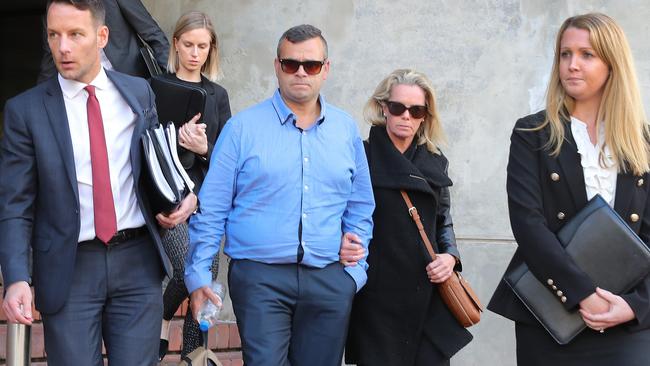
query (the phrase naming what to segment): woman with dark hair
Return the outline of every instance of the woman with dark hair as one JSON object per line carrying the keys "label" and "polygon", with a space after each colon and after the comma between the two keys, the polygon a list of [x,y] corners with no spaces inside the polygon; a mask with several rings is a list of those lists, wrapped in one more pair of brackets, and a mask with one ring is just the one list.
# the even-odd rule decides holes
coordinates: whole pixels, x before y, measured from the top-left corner
{"label": "woman with dark hair", "polygon": [[546,110],[518,120],[512,133],[507,175],[507,189],[511,227],[518,246],[509,268],[516,268],[524,261],[535,277],[557,295],[557,300],[569,311],[579,311],[588,328],[566,345],[558,345],[541,326],[504,282],[499,285],[489,305],[489,309],[515,321],[518,364],[523,366],[550,365],[590,366],[607,365],[648,366],[648,347],[650,343],[650,275],[627,293],[615,294],[597,287],[566,253],[555,234],[566,222],[583,208],[589,199],[599,194],[611,205],[646,244],[650,242],[650,206],[648,178],[650,167],[649,130],[640,95],[630,50],[623,31],[613,19],[603,14],[594,13],[570,17],[563,23],[557,35],[554,62],[547,93]]}
{"label": "woman with dark hair", "polygon": [[[219,61],[218,40],[212,22],[205,13],[193,11],[180,16],[173,33],[173,39],[167,68],[170,73],[164,76],[178,82],[201,88],[206,91],[206,102],[203,115],[199,114],[178,129],[180,159],[189,176],[195,184],[194,191],[198,194],[208,168],[213,147],[222,128],[231,115],[227,91],[215,82],[220,72]],[[189,296],[184,283],[184,262],[189,242],[187,223],[166,229],[162,237],[165,248],[174,268],[174,274],[167,286],[163,297],[164,309],[159,356],[161,360],[167,352],[170,321],[181,303]],[[185,356],[201,344],[201,333],[197,323],[188,309],[183,328],[183,342],[181,355]],[[216,279],[219,259],[217,254],[213,260],[212,273]]]}
{"label": "woman with dark hair", "polygon": [[[372,125],[369,138],[365,144],[376,207],[373,215],[374,229],[368,257],[368,281],[355,297],[353,306],[345,355],[346,362],[361,365],[418,365],[437,366],[449,365],[451,356],[472,340],[471,334],[456,321],[442,301],[435,286],[451,276],[454,269],[460,270],[461,266],[450,213],[450,200],[449,187],[453,184],[447,174],[448,161],[439,149],[445,138],[437,111],[434,91],[425,75],[415,71],[403,69],[394,71],[380,83],[365,106],[365,118]],[[416,226],[401,195],[400,190],[406,192],[417,209],[437,256],[433,262],[425,249]],[[342,248],[341,257],[343,263],[356,259],[347,257]]]}

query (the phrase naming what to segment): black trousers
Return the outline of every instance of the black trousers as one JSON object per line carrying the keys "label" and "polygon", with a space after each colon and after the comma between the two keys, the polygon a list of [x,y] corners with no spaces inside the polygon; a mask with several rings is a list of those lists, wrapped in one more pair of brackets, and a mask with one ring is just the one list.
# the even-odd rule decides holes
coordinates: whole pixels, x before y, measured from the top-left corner
{"label": "black trousers", "polygon": [[645,330],[638,332],[629,332],[621,326],[610,328],[602,334],[590,329],[586,329],[567,345],[558,345],[542,327],[524,324],[517,322],[515,326],[517,346],[517,364],[521,366],[644,366],[650,365],[650,330]]}
{"label": "black trousers", "polygon": [[230,264],[229,277],[230,294],[241,337],[244,363],[248,366],[340,366],[342,358],[352,301],[356,290],[356,284],[340,263],[333,263],[321,269],[295,264],[265,264],[248,260],[232,260]]}
{"label": "black trousers", "polygon": [[103,366],[102,351],[102,339],[105,344],[109,365],[132,366],[151,366],[157,363],[162,311],[162,280],[164,273],[158,254],[149,236],[145,235],[122,243],[108,246],[98,242],[80,244],[77,250],[73,280],[67,302],[59,312],[52,314],[42,314],[45,340],[45,348],[50,366],[68,366],[72,365]]}

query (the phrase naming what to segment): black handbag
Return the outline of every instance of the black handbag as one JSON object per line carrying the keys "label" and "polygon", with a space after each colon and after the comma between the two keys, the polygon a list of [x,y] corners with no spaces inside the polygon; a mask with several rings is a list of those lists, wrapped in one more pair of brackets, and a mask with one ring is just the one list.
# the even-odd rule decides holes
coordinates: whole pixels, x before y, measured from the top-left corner
{"label": "black handbag", "polygon": [[[556,235],[568,254],[575,262],[591,279],[596,286],[620,295],[630,290],[650,273],[650,250],[646,245],[615,211],[610,207],[600,195],[596,195],[573,217],[560,229]],[[573,311],[567,311],[561,303],[561,292],[552,288],[553,284],[539,281],[529,270],[527,264],[523,263],[518,267],[513,269],[504,276],[504,280],[532,314],[559,344],[566,344],[587,327],[577,309]]]}
{"label": "black handbag", "polygon": [[144,62],[151,77],[157,76],[162,74],[162,70],[155,58],[154,51],[144,39],[136,32],[136,34],[141,46],[139,51]]}

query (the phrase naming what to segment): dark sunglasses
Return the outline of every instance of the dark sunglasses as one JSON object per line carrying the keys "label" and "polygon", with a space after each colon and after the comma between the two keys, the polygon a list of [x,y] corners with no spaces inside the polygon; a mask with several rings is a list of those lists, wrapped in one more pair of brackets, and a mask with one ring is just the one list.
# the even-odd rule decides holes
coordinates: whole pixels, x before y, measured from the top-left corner
{"label": "dark sunglasses", "polygon": [[289,59],[280,59],[279,62],[280,62],[282,71],[289,74],[293,74],[297,72],[301,66],[308,75],[315,75],[320,73],[325,61],[312,61],[314,60],[306,61],[300,61]]}
{"label": "dark sunglasses", "polygon": [[427,111],[427,107],[420,105],[415,105],[408,107],[401,103],[392,101],[386,101],[386,103],[389,113],[394,116],[401,116],[408,109],[410,116],[417,119],[426,117]]}

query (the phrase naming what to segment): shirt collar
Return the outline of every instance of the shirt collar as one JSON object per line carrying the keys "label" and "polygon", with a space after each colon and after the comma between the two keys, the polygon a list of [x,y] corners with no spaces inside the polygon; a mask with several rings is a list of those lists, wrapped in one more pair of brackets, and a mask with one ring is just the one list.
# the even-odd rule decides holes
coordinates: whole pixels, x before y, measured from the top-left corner
{"label": "shirt collar", "polygon": [[[272,98],[272,103],[275,110],[278,116],[280,123],[284,125],[287,121],[295,119],[295,115],[292,111],[286,104],[282,98],[280,92],[279,87],[275,92]],[[325,101],[323,96],[319,94],[319,101],[321,108],[319,117],[317,119],[317,124],[321,124],[325,119],[326,106]]]}
{"label": "shirt collar", "polygon": [[95,86],[98,90],[103,90],[107,89],[109,84],[109,80],[105,71],[103,66],[94,80],[92,80],[90,84],[86,84],[78,81],[66,79],[61,76],[61,74],[58,74],[58,80],[61,87],[63,93],[67,98],[71,99],[76,97],[87,85],[91,85]]}

